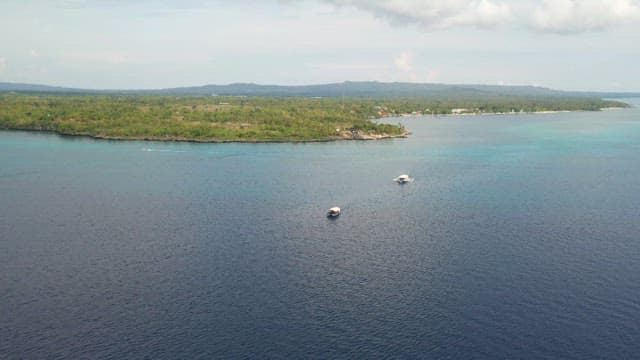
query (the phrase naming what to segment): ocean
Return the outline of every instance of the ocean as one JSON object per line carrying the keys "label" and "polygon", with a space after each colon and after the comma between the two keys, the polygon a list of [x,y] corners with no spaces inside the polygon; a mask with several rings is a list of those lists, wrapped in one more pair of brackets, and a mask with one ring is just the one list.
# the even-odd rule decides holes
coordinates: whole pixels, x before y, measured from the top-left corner
{"label": "ocean", "polygon": [[[315,143],[211,144],[109,141],[34,132],[0,131],[0,358],[96,359],[295,358],[571,359],[636,358],[640,350],[640,108],[618,110],[526,115],[454,116],[397,118],[414,133],[407,139]],[[341,206],[343,215],[332,220],[325,216],[331,206]],[[416,180],[400,186],[392,179],[405,172]]]}

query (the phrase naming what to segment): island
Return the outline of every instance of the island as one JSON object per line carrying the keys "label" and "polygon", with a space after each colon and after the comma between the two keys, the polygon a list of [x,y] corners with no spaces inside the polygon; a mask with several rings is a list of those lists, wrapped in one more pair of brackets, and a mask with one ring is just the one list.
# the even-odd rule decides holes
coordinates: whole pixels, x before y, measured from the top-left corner
{"label": "island", "polygon": [[94,95],[77,96],[6,94],[0,96],[0,129],[49,131],[65,135],[91,136],[95,138],[121,140],[147,140],[213,142],[284,142],[382,139],[407,136],[408,132],[402,125],[377,122],[370,119],[371,113],[362,102],[340,102],[333,99],[285,98],[201,97],[137,96],[116,96]]}
{"label": "island", "polygon": [[453,90],[416,94],[395,92],[383,93],[350,93],[346,97],[327,92],[328,96],[311,96],[314,92],[282,95],[282,88],[274,95],[211,94],[205,95],[200,94],[132,92],[92,92],[82,93],[78,91],[0,91],[0,129],[13,130],[49,131],[64,135],[87,136],[104,139],[212,142],[291,142],[353,140],[370,140],[405,137],[411,133],[395,117],[425,115],[436,116],[445,115],[548,112],[546,111],[596,111],[604,108],[627,107],[624,103],[587,96],[564,96],[538,92],[504,94],[482,88],[473,92],[457,89]]}

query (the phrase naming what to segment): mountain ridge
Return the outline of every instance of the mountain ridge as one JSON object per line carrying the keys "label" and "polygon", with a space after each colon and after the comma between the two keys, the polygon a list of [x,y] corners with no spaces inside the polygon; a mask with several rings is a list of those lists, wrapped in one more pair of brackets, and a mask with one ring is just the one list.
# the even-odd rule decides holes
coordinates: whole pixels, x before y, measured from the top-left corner
{"label": "mountain ridge", "polygon": [[331,97],[382,98],[447,98],[451,97],[474,98],[481,98],[501,96],[544,97],[607,97],[611,98],[638,97],[640,93],[634,92],[606,92],[566,91],[527,85],[498,85],[422,83],[364,81],[346,81],[338,83],[303,85],[284,85],[262,84],[241,82],[222,85],[213,84],[155,89],[87,89],[47,85],[24,83],[0,82],[0,92],[37,93],[74,94],[99,94],[148,95],[245,96],[309,97]]}

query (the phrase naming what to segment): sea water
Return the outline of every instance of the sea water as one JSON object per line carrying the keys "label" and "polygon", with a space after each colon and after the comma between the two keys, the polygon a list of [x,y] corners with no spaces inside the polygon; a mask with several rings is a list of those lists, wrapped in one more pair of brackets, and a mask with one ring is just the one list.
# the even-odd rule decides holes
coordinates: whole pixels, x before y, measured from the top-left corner
{"label": "sea water", "polygon": [[[292,144],[208,144],[106,141],[29,132],[0,132],[0,358],[162,358],[560,358],[567,359],[634,358],[640,354],[640,109],[529,115],[394,118],[414,132],[408,139]],[[327,219],[326,210],[337,205],[344,211],[339,218]],[[401,186],[392,180],[405,172],[415,181]]]}

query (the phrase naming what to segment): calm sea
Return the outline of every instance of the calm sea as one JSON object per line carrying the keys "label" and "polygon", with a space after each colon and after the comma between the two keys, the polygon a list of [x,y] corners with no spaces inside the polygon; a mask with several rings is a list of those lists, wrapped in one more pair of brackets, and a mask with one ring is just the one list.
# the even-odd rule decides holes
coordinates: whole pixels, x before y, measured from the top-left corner
{"label": "calm sea", "polygon": [[[414,132],[411,138],[372,142],[341,142],[298,144],[206,144],[102,141],[26,132],[0,132],[0,358],[176,359],[213,358],[406,358],[499,359],[544,358],[579,359],[624,359],[640,357],[640,109],[597,112],[466,117],[425,117],[397,119]],[[400,186],[391,180],[403,172],[415,177],[415,182]],[[340,205],[344,214],[335,220],[325,218],[327,208]]]}

